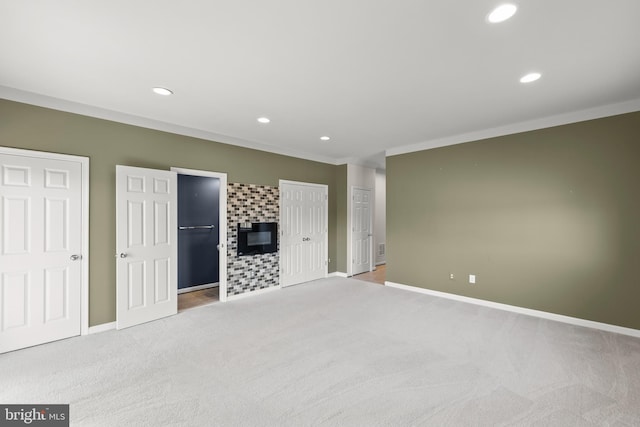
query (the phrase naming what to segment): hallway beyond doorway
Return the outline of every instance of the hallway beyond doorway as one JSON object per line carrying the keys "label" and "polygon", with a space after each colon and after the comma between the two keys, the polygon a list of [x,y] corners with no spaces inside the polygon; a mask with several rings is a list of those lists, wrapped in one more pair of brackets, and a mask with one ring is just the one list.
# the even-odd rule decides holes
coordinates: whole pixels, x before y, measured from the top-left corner
{"label": "hallway beyond doorway", "polygon": [[178,312],[192,308],[210,304],[219,301],[219,287],[215,285],[215,287],[184,293],[178,295]]}
{"label": "hallway beyond doorway", "polygon": [[383,285],[385,284],[386,276],[386,264],[377,265],[375,270],[371,272],[368,272],[352,276],[353,279],[363,280],[364,281],[371,282]]}

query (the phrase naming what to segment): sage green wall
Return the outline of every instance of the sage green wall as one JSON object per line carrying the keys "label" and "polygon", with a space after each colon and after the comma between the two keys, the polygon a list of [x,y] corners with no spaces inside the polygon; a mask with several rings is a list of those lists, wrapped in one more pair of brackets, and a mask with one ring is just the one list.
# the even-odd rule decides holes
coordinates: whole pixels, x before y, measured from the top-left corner
{"label": "sage green wall", "polygon": [[330,272],[336,271],[337,260],[336,247],[336,166],[279,155],[172,134],[4,100],[0,100],[0,146],[85,156],[90,158],[90,302],[89,306],[90,326],[115,321],[115,168],[117,164],[168,170],[171,166],[228,173],[228,182],[236,182],[278,186],[279,179],[293,180],[325,184],[329,185],[329,242]]}
{"label": "sage green wall", "polygon": [[[398,283],[632,328],[640,329],[640,112],[396,156],[387,157],[387,280]],[[477,274],[477,285],[468,284],[468,274]]]}

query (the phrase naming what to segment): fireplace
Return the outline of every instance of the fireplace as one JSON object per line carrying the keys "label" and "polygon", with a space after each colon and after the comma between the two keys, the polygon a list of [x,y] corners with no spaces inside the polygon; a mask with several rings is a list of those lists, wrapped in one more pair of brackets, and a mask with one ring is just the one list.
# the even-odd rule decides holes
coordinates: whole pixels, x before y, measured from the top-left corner
{"label": "fireplace", "polygon": [[243,256],[277,252],[277,222],[263,222],[261,223],[238,223],[237,234],[238,238],[237,243],[237,256]]}

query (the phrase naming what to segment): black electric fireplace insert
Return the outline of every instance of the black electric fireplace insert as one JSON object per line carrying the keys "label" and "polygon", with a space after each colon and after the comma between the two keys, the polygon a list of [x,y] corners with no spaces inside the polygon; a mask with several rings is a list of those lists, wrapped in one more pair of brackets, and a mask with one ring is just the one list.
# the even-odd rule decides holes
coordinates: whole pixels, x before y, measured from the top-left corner
{"label": "black electric fireplace insert", "polygon": [[238,223],[237,234],[237,255],[241,256],[261,254],[277,252],[277,222],[263,222],[261,223]]}

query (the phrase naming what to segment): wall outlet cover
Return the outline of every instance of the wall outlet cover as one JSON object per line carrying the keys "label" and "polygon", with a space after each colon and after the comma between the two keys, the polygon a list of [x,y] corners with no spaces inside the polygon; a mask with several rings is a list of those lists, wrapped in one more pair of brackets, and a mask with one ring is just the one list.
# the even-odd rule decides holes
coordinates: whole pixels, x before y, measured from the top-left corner
{"label": "wall outlet cover", "polygon": [[471,284],[475,284],[476,282],[476,275],[472,274],[470,274],[469,277],[469,283]]}

